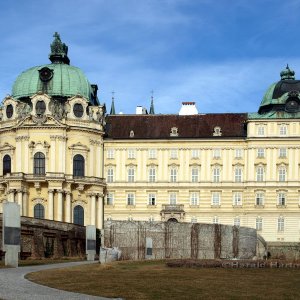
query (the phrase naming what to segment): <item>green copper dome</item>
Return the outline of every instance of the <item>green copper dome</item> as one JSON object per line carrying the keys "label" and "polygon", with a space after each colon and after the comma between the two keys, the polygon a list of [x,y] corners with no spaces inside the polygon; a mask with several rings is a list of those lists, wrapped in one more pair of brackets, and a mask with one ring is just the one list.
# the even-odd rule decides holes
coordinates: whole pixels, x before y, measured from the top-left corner
{"label": "green copper dome", "polygon": [[39,92],[42,92],[52,96],[60,98],[63,97],[70,97],[80,95],[84,97],[93,104],[98,104],[97,93],[97,85],[91,85],[85,75],[79,68],[69,65],[70,61],[67,54],[68,52],[68,47],[62,42],[58,33],[54,33],[54,40],[51,45],[51,51],[49,58],[52,63],[39,66],[33,67],[21,73],[17,78],[13,85],[12,92],[12,96],[16,99],[23,99],[31,96]]}
{"label": "green copper dome", "polygon": [[[17,99],[26,97],[31,96],[35,94],[40,91],[44,92],[50,96],[54,96],[71,97],[75,95],[80,95],[84,97],[88,100],[90,100],[92,91],[91,86],[89,82],[84,74],[79,68],[75,67],[65,64],[58,64],[54,63],[45,65],[33,67],[21,73],[16,80],[13,85],[12,92],[12,96]],[[47,68],[53,71],[53,75],[50,81],[45,84],[40,78],[40,73],[39,71],[44,68]]]}
{"label": "green copper dome", "polygon": [[267,90],[263,98],[259,108],[259,113],[264,113],[273,110],[277,110],[283,107],[289,97],[290,93],[295,93],[299,94],[300,90],[300,80],[295,80],[295,72],[289,68],[288,64],[287,66],[280,74],[281,80],[272,84]]}

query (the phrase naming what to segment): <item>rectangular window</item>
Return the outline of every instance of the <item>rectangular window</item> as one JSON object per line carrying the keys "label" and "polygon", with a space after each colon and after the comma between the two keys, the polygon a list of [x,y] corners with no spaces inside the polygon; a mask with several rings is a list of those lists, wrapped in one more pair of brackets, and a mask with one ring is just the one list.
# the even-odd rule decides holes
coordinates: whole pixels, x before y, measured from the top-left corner
{"label": "rectangular window", "polygon": [[193,192],[191,193],[190,194],[190,205],[195,206],[199,205],[199,193],[197,192]]}
{"label": "rectangular window", "polygon": [[234,220],[234,226],[235,226],[239,227],[240,225],[240,218],[239,217],[235,217]]}
{"label": "rectangular window", "polygon": [[156,180],[156,169],[154,168],[150,168],[149,171],[149,182],[155,182]]}
{"label": "rectangular window", "polygon": [[129,168],[128,171],[128,182],[134,182],[135,180],[135,170],[133,168]]}
{"label": "rectangular window", "polygon": [[114,157],[114,149],[107,149],[107,158],[109,159],[113,159]]}
{"label": "rectangular window", "polygon": [[242,180],[242,169],[240,168],[235,168],[235,182],[241,182]]}
{"label": "rectangular window", "polygon": [[170,205],[176,205],[177,199],[177,194],[173,192],[169,194],[169,199]]}
{"label": "rectangular window", "polygon": [[112,168],[108,168],[110,169],[107,169],[107,182],[110,183],[114,181],[114,170]]}
{"label": "rectangular window", "polygon": [[151,206],[155,206],[156,204],[156,194],[152,193],[148,194],[148,205]]}
{"label": "rectangular window", "polygon": [[282,182],[286,181],[286,171],[285,167],[280,167],[278,171],[279,172],[278,176],[279,174],[279,181]]}
{"label": "rectangular window", "polygon": [[170,181],[172,182],[176,182],[177,180],[177,169],[173,168],[171,169],[170,170]]}
{"label": "rectangular window", "polygon": [[285,206],[286,204],[286,194],[284,193],[279,193],[278,196],[278,205],[281,206]]}
{"label": "rectangular window", "polygon": [[199,172],[198,168],[192,168],[191,178],[193,183],[198,182],[198,170]]}
{"label": "rectangular window", "polygon": [[220,168],[214,168],[213,171],[213,182],[220,182]]}
{"label": "rectangular window", "polygon": [[136,153],[135,149],[128,149],[128,159],[134,159],[136,157]]}
{"label": "rectangular window", "polygon": [[242,158],[242,149],[235,149],[235,158],[239,159]]}
{"label": "rectangular window", "polygon": [[149,149],[148,152],[148,158],[151,159],[155,159],[157,156],[156,149]]}
{"label": "rectangular window", "polygon": [[282,231],[280,232],[284,231],[284,218],[283,217],[279,217],[278,219],[277,226],[278,231]]}
{"label": "rectangular window", "polygon": [[282,158],[286,158],[287,156],[287,149],[285,148],[280,148],[279,151],[279,157]]}
{"label": "rectangular window", "polygon": [[213,157],[214,159],[218,159],[221,158],[221,150],[219,149],[214,149],[213,152]]}
{"label": "rectangular window", "polygon": [[191,152],[191,158],[194,159],[199,158],[199,150],[197,149],[192,149]]}
{"label": "rectangular window", "polygon": [[258,126],[258,136],[264,136],[265,134],[265,127],[263,126]]}
{"label": "rectangular window", "polygon": [[256,230],[258,231],[262,231],[262,218],[261,217],[257,217],[256,220]]}
{"label": "rectangular window", "polygon": [[264,181],[264,168],[262,167],[257,167],[256,174],[256,178],[258,182],[260,182]]}
{"label": "rectangular window", "polygon": [[127,196],[127,205],[135,205],[135,194],[133,193],[128,193]]}
{"label": "rectangular window", "polygon": [[107,205],[113,205],[114,201],[114,194],[112,193],[107,193]]}
{"label": "rectangular window", "polygon": [[265,149],[263,148],[258,148],[257,151],[257,157],[260,158],[264,158],[265,156]]}
{"label": "rectangular window", "polygon": [[242,193],[240,192],[235,192],[233,195],[233,205],[236,206],[241,206],[242,204]]}
{"label": "rectangular window", "polygon": [[255,204],[255,205],[260,206],[264,205],[264,193],[256,193]]}
{"label": "rectangular window", "polygon": [[178,157],[178,150],[176,149],[171,149],[170,152],[170,158],[173,159],[177,159]]}
{"label": "rectangular window", "polygon": [[287,134],[287,126],[285,125],[280,125],[279,132],[280,135],[282,136],[286,136]]}
{"label": "rectangular window", "polygon": [[215,224],[219,224],[219,220],[218,216],[214,216],[213,219],[212,223]]}
{"label": "rectangular window", "polygon": [[219,206],[220,204],[220,192],[213,192],[212,195],[212,205],[215,206]]}

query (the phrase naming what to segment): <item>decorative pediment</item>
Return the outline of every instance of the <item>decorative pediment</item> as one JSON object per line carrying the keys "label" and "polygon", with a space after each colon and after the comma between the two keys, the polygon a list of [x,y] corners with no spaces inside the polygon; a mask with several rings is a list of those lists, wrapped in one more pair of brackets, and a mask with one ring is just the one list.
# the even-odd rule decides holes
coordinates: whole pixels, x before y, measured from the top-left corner
{"label": "decorative pediment", "polygon": [[43,204],[47,202],[47,200],[48,199],[39,197],[37,198],[33,198],[32,201],[34,204]]}
{"label": "decorative pediment", "polygon": [[24,127],[41,126],[58,127],[65,128],[66,126],[65,124],[61,123],[61,122],[50,115],[43,115],[39,117],[39,116],[30,115],[22,119],[17,123],[16,128]]}
{"label": "decorative pediment", "polygon": [[70,150],[74,150],[88,152],[90,151],[88,147],[80,142],[79,142],[75,144],[73,144],[70,146],[69,147]]}
{"label": "decorative pediment", "polygon": [[6,142],[4,144],[0,146],[0,151],[3,152],[7,152],[15,150],[15,147]]}

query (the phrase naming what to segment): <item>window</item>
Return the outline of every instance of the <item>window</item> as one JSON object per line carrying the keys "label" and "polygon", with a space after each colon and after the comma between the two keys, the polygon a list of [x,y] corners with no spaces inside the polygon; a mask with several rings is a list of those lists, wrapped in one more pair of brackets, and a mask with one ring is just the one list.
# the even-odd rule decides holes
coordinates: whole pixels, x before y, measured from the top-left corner
{"label": "window", "polygon": [[278,205],[281,206],[285,206],[286,204],[286,194],[284,192],[280,192],[279,194],[278,192]]}
{"label": "window", "polygon": [[154,168],[150,168],[149,171],[149,182],[155,182],[156,180],[156,169]]}
{"label": "window", "polygon": [[46,107],[45,102],[40,100],[41,101],[37,101],[36,104],[35,108],[36,110],[36,114],[39,116],[43,115],[45,113]]}
{"label": "window", "polygon": [[190,205],[195,206],[199,205],[199,193],[197,192],[191,192],[190,195]]}
{"label": "window", "polygon": [[239,217],[235,217],[234,220],[234,226],[235,226],[239,227],[240,225],[240,218]]}
{"label": "window", "polygon": [[279,168],[278,173],[278,178],[280,182],[282,182],[286,181],[286,168],[283,166]]}
{"label": "window", "polygon": [[282,158],[286,158],[287,156],[287,149],[285,148],[280,148],[279,151],[279,157]]}
{"label": "window", "polygon": [[171,137],[175,137],[178,136],[178,128],[176,127],[172,127],[171,130],[170,135]]}
{"label": "window", "polygon": [[155,159],[157,155],[156,150],[157,149],[149,149],[148,152],[148,158],[151,159]]}
{"label": "window", "polygon": [[107,182],[110,183],[114,182],[114,169],[112,168],[108,168],[107,171]]}
{"label": "window", "polygon": [[129,168],[128,171],[128,182],[134,182],[135,180],[135,169],[133,168]]}
{"label": "window", "polygon": [[170,158],[173,159],[177,159],[178,157],[178,153],[177,149],[171,149],[170,152]]}
{"label": "window", "polygon": [[128,159],[134,159],[136,155],[135,150],[136,149],[128,149]]}
{"label": "window", "polygon": [[242,169],[240,167],[236,167],[235,170],[235,182],[241,182],[242,180]]}
{"label": "window", "polygon": [[192,168],[191,177],[193,183],[198,182],[198,170],[199,172],[198,168]]}
{"label": "window", "polygon": [[191,158],[194,159],[199,158],[199,150],[197,149],[192,149],[191,152]]}
{"label": "window", "polygon": [[39,152],[37,152],[34,156],[34,174],[37,175],[45,175],[45,155],[43,153]]}
{"label": "window", "polygon": [[262,218],[261,217],[257,217],[256,220],[256,229],[257,231],[261,231],[262,229]]}
{"label": "window", "polygon": [[257,194],[256,192],[255,205],[260,206],[264,205],[264,193],[260,192],[258,192]]}
{"label": "window", "polygon": [[169,194],[169,199],[170,205],[176,205],[177,199],[177,194],[174,192],[173,192]]}
{"label": "window", "polygon": [[256,172],[256,179],[259,183],[260,182],[264,181],[264,168],[262,166],[258,166],[260,167],[257,167]]}
{"label": "window", "polygon": [[172,182],[176,182],[177,180],[177,169],[175,168],[171,168],[170,171],[170,181]]}
{"label": "window", "polygon": [[13,115],[14,110],[13,105],[9,104],[8,106],[7,104],[6,111],[6,115],[9,120]]}
{"label": "window", "polygon": [[213,192],[212,195],[212,205],[215,206],[219,206],[220,204],[220,192]]}
{"label": "window", "polygon": [[264,136],[265,134],[265,127],[263,126],[258,126],[258,134],[257,132],[258,136]]}
{"label": "window", "polygon": [[218,216],[214,216],[212,222],[214,224],[219,224],[219,220]]}
{"label": "window", "polygon": [[5,175],[9,173],[11,173],[11,157],[9,155],[5,155],[3,158],[3,175]]}
{"label": "window", "polygon": [[260,158],[264,158],[265,156],[265,149],[263,148],[258,148],[257,151],[257,157]]}
{"label": "window", "polygon": [[84,157],[82,155],[78,154],[74,156],[73,161],[73,175],[77,177],[84,177]]}
{"label": "window", "polygon": [[83,111],[84,113],[83,107],[80,103],[76,103],[73,107],[73,112],[76,117],[81,118],[83,115]]}
{"label": "window", "polygon": [[281,126],[280,124],[279,130],[279,134],[282,136],[286,136],[287,134],[287,126],[283,124]]}
{"label": "window", "polygon": [[127,196],[127,205],[129,205],[133,206],[135,203],[135,195],[132,193],[128,193]]}
{"label": "window", "polygon": [[84,210],[82,206],[78,205],[74,207],[73,214],[74,224],[81,225],[83,226],[84,224]]}
{"label": "window", "polygon": [[242,204],[242,193],[240,192],[235,192],[233,195],[233,205],[236,206],[241,206]]}
{"label": "window", "polygon": [[194,215],[191,219],[191,223],[197,223],[197,219]]}
{"label": "window", "polygon": [[112,193],[107,193],[107,205],[113,205],[114,203],[114,194]]}
{"label": "window", "polygon": [[213,158],[215,159],[219,159],[221,156],[221,150],[219,149],[214,149],[213,152]]}
{"label": "window", "polygon": [[222,132],[220,127],[219,126],[215,126],[217,127],[214,127],[213,136],[222,136]]}
{"label": "window", "polygon": [[113,159],[114,157],[114,149],[107,149],[107,158],[109,159]]}
{"label": "window", "polygon": [[220,182],[220,169],[219,167],[215,167],[213,170],[213,182]]}
{"label": "window", "polygon": [[156,204],[156,194],[152,193],[148,194],[148,205],[151,206],[155,206]]}
{"label": "window", "polygon": [[44,219],[44,206],[41,204],[36,204],[34,207],[34,218],[39,219]]}
{"label": "window", "polygon": [[242,149],[238,149],[240,148],[236,149],[235,150],[235,158],[239,159],[242,158]]}
{"label": "window", "polygon": [[282,231],[280,232],[284,231],[284,217],[280,216],[278,219],[277,223],[277,227],[278,231]]}

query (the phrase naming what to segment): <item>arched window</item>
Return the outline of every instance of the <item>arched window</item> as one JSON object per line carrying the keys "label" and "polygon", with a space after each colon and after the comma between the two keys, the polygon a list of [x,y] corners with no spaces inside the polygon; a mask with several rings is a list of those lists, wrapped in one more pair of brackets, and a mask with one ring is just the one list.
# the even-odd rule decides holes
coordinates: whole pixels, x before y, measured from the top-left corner
{"label": "arched window", "polygon": [[5,155],[3,159],[3,175],[5,175],[9,173],[11,173],[11,159],[9,155]]}
{"label": "arched window", "polygon": [[44,219],[44,206],[41,204],[36,204],[34,207],[34,218],[39,219]]}
{"label": "arched window", "polygon": [[37,175],[45,175],[45,155],[41,152],[37,152],[34,156],[34,174]]}
{"label": "arched window", "polygon": [[84,176],[84,157],[82,155],[78,154],[74,156],[73,161],[73,176],[82,177]]}
{"label": "arched window", "polygon": [[74,214],[73,216],[74,224],[83,225],[84,225],[84,210],[82,206],[78,205],[74,207]]}

